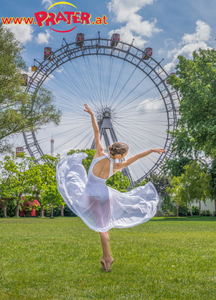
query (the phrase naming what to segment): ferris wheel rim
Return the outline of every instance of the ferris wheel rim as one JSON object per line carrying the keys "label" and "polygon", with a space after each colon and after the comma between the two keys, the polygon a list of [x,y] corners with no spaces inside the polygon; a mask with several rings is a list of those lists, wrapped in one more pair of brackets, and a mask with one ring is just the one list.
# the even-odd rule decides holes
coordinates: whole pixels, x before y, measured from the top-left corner
{"label": "ferris wheel rim", "polygon": [[[51,54],[51,60],[46,59],[41,63],[36,60],[35,61],[38,65],[37,69],[32,75],[26,90],[29,93],[37,92],[48,76],[58,68],[69,61],[83,56],[96,55],[101,55],[112,56],[126,61],[137,67],[149,77],[157,88],[163,100],[166,110],[168,125],[168,130],[177,128],[177,116],[175,104],[172,94],[179,100],[179,96],[177,91],[171,92],[166,82],[168,75],[167,71],[160,65],[163,59],[159,62],[151,56],[148,61],[142,59],[142,57],[145,52],[137,47],[133,46],[133,42],[129,44],[119,40],[118,44],[122,47],[116,47],[108,46],[112,39],[99,38],[86,39],[83,46],[76,46],[76,42],[69,43],[63,38],[64,45]],[[38,162],[43,154],[44,154],[38,142],[34,131],[30,132],[23,132],[23,135],[26,147],[30,155]],[[173,142],[173,139],[168,131],[165,144],[166,153],[161,154],[156,162],[149,171],[133,183],[135,184],[142,181],[146,177],[154,171],[158,169],[166,157],[171,157],[171,146]],[[157,67],[159,67],[161,71],[160,73],[155,72]],[[152,78],[149,74],[153,73],[157,77]],[[166,103],[165,99],[169,97],[170,103]],[[129,55],[133,57],[131,62],[128,58]],[[125,53],[124,57],[120,57],[120,53]],[[144,70],[147,68],[151,69],[148,73]],[[105,53],[106,48],[112,51]],[[163,90],[158,87],[162,84]],[[131,50],[137,51],[135,55]],[[132,60],[139,61],[135,64]],[[140,65],[145,65],[143,70]],[[37,153],[41,157],[36,158]],[[90,50],[97,50],[91,53]],[[113,53],[118,51],[118,55]],[[149,65],[153,61],[153,66]],[[157,78],[160,82],[155,82]],[[127,50],[123,49],[126,45]],[[65,57],[69,58],[64,61]],[[103,41],[105,45],[101,45]],[[102,49],[104,53],[99,51]],[[78,51],[81,54],[77,55]],[[162,73],[164,78],[162,78],[161,74]],[[170,122],[171,118],[174,121]],[[75,46],[74,49],[70,47]],[[172,118],[170,116],[172,112]]]}

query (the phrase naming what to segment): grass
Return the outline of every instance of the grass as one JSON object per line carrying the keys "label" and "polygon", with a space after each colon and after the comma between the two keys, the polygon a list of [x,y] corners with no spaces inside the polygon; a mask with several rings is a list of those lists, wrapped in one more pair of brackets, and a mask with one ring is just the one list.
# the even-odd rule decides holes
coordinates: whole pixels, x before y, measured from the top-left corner
{"label": "grass", "polygon": [[138,226],[126,229],[110,229],[110,242],[111,254],[115,260],[110,272],[106,273],[101,268],[100,260],[102,256],[102,251],[99,233],[94,232],[85,225],[80,218],[63,218],[59,217],[54,219],[46,218],[16,218],[0,219],[0,300],[33,299],[115,299],[144,299],[148,300],[157,299],[203,299],[216,299],[216,217],[160,218],[154,217],[149,221]]}

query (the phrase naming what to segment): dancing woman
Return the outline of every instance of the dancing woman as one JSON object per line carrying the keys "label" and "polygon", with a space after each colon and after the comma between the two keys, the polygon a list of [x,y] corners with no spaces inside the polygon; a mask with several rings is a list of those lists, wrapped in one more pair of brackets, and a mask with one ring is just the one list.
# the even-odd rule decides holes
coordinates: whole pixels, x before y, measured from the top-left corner
{"label": "dancing woman", "polygon": [[122,159],[127,155],[129,148],[127,144],[123,142],[116,142],[108,147],[108,155],[105,154],[100,139],[99,129],[94,114],[88,105],[84,103],[86,112],[91,115],[91,119],[94,132],[95,144],[96,153],[91,163],[88,174],[82,164],[82,159],[86,158],[87,154],[83,152],[73,154],[63,159],[58,163],[56,177],[59,191],[70,209],[85,222],[88,227],[93,230],[100,233],[100,237],[103,251],[103,256],[101,260],[102,268],[108,272],[114,260],[111,256],[109,244],[109,230],[112,228],[126,228],[135,226],[145,222],[152,218],[156,213],[159,196],[153,184],[149,181],[146,185],[135,188],[128,192],[122,193],[106,185],[105,181],[115,173],[127,167],[137,160],[142,158],[154,152],[161,154],[166,149],[151,149],[140,153],[124,161],[115,163],[115,159]]}

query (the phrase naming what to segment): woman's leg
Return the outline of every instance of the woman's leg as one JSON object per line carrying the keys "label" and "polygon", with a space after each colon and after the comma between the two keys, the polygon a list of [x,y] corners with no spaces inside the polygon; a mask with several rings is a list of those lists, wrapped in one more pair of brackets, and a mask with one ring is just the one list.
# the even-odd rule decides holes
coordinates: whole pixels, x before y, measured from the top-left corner
{"label": "woman's leg", "polygon": [[105,232],[100,232],[101,243],[102,245],[103,253],[103,257],[101,261],[103,267],[108,271],[110,270],[110,267],[114,260],[111,256],[110,252],[109,241],[109,231]]}

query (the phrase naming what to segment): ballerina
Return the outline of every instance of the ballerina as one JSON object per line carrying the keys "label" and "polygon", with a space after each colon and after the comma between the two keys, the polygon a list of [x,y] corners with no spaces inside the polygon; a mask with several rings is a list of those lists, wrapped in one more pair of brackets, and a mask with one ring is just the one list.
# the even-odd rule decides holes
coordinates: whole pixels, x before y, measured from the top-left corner
{"label": "ballerina", "polygon": [[92,111],[88,105],[84,103],[86,112],[91,115],[91,119],[94,132],[95,144],[96,152],[89,169],[88,176],[81,160],[87,157],[86,152],[75,153],[64,158],[58,163],[56,173],[58,189],[68,207],[78,216],[82,219],[89,228],[100,233],[100,237],[103,251],[103,256],[101,260],[102,267],[106,272],[110,271],[111,266],[114,261],[110,253],[109,240],[109,230],[112,228],[124,228],[136,226],[149,220],[155,215],[159,200],[159,196],[152,182],[149,182],[143,186],[137,187],[127,193],[122,193],[106,185],[105,181],[115,173],[127,167],[134,162],[154,152],[161,154],[166,149],[151,149],[138,154],[122,162],[115,162],[116,159],[122,159],[127,155],[129,148],[127,144],[122,142],[116,142],[108,147],[108,155],[105,154],[100,139],[99,128],[95,117]]}

